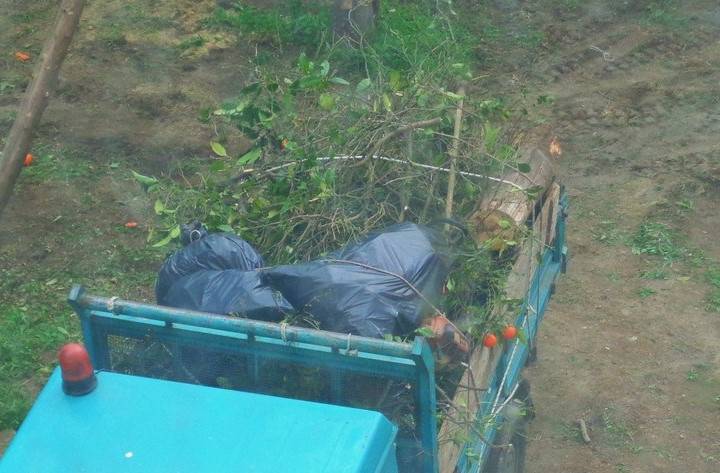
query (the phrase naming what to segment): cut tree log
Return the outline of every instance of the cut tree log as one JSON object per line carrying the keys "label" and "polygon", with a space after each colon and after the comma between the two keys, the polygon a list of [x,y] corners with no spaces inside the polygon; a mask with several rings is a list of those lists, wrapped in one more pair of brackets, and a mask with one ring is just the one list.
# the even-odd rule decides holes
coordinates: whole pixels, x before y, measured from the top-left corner
{"label": "cut tree log", "polygon": [[489,194],[482,198],[468,219],[474,240],[479,244],[490,241],[493,249],[502,250],[506,241],[515,240],[518,236],[517,232],[529,218],[537,202],[551,186],[556,176],[555,162],[538,148],[525,148],[520,151],[521,155],[519,168],[529,166],[529,171],[525,173],[518,171],[514,171],[502,177],[503,181]]}
{"label": "cut tree log", "polygon": [[61,4],[53,33],[43,48],[40,61],[34,72],[34,76],[7,139],[0,162],[0,216],[9,199],[15,183],[21,171],[24,159],[30,148],[33,133],[47,105],[49,97],[55,89],[60,68],[66,55],[79,21],[84,4],[84,0],[63,0]]}

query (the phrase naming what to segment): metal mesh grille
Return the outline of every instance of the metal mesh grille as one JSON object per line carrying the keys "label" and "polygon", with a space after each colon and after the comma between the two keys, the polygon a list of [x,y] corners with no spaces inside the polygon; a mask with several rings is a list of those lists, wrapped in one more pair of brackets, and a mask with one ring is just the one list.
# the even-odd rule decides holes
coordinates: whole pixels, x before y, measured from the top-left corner
{"label": "metal mesh grille", "polygon": [[115,335],[108,335],[109,369],[115,372],[134,375],[279,396],[303,400],[329,403],[381,411],[404,432],[411,437],[415,429],[414,404],[413,392],[409,385],[382,377],[335,371],[288,362],[229,352],[185,343],[163,341],[150,335],[138,338]]}
{"label": "metal mesh grille", "polygon": [[108,346],[110,366],[111,371],[127,374],[174,380],[179,380],[173,368],[173,353],[167,345],[150,337],[139,339],[117,336],[113,335],[108,337]]}

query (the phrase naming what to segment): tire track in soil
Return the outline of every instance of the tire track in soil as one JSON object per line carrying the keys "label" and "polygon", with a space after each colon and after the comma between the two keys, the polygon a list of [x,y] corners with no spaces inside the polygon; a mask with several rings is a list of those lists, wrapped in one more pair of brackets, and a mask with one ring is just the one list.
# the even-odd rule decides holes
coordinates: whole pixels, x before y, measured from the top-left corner
{"label": "tire track in soil", "polygon": [[[656,67],[659,60],[680,55],[695,49],[694,56],[703,55],[702,45],[714,46],[714,36],[706,32],[701,32],[692,41],[682,45],[672,41],[666,36],[639,38],[634,46],[628,46],[627,39],[621,40],[628,53],[599,63],[597,57],[598,51],[586,49],[579,60],[574,59],[552,66],[554,82],[561,82],[556,90],[559,101],[555,114],[559,129],[567,133],[575,133],[593,131],[598,127],[619,128],[653,125],[672,114],[677,115],[688,110],[702,113],[695,120],[700,124],[695,131],[709,133],[720,129],[720,115],[717,110],[720,99],[720,88],[715,84],[702,84],[694,90],[685,85],[685,90],[676,90],[683,80],[696,81],[696,77],[677,67]],[[564,84],[580,81],[592,81],[580,94],[568,95]],[[622,49],[606,41],[600,49],[605,51]],[[715,96],[715,101],[707,101],[708,96]],[[658,73],[658,69],[666,69],[665,73]]]}

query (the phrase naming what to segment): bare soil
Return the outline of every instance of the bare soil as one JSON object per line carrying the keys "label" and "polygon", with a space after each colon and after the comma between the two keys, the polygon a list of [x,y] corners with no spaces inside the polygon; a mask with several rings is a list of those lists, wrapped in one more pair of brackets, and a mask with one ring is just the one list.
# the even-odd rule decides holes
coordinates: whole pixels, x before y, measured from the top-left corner
{"label": "bare soil", "polygon": [[[541,53],[529,55],[520,50],[493,64],[478,88],[507,97],[552,96],[552,105],[530,111],[529,119],[546,138],[556,134],[563,145],[563,180],[571,197],[568,274],[561,279],[540,334],[540,362],[528,369],[538,413],[530,432],[528,473],[720,472],[720,318],[708,308],[707,270],[720,260],[720,143],[720,9],[714,1],[664,2],[680,6],[664,16],[653,16],[655,2],[537,0],[481,2],[461,1],[456,8],[495,16],[508,29],[541,31],[546,41]],[[87,281],[98,287],[118,288],[119,295],[149,300],[149,278],[162,256],[145,252],[145,234],[125,230],[121,224],[131,218],[144,223],[152,219],[144,192],[126,175],[129,166],[147,172],[170,172],[186,158],[207,155],[208,142],[220,132],[198,122],[199,111],[232,96],[249,73],[252,52],[220,34],[207,38],[202,48],[188,52],[179,45],[195,35],[206,35],[200,20],[214,8],[214,1],[122,1],[89,2],[80,34],[64,69],[58,97],[52,101],[37,137],[46,155],[69,148],[82,154],[85,164],[80,170],[61,164],[47,180],[22,177],[14,199],[0,220],[0,270],[42,280],[46,298],[62,299],[70,281]],[[15,49],[38,55],[56,2],[0,0],[0,136],[5,135],[33,66],[13,59]],[[685,256],[665,266],[660,258],[632,253],[632,237],[643,222],[666,223],[676,230]],[[576,421],[586,420],[592,441],[588,446],[580,440]],[[647,279],[642,273],[661,267],[665,279]],[[244,147],[241,136],[227,136],[236,151]],[[10,434],[0,433],[0,447]],[[121,169],[108,168],[116,160]]]}
{"label": "bare soil", "polygon": [[[720,321],[717,313],[706,310],[708,289],[705,272],[720,256],[720,241],[715,237],[720,230],[720,147],[717,138],[720,128],[720,9],[715,2],[678,2],[688,26],[647,24],[642,13],[622,12],[613,2],[586,3],[579,12],[564,15],[547,2],[536,2],[524,12],[555,34],[556,42],[546,57],[508,73],[521,86],[556,99],[545,116],[564,146],[563,179],[571,198],[569,245],[571,258],[568,273],[561,279],[539,336],[540,361],[528,370],[538,412],[530,432],[528,472],[720,472],[720,350]],[[666,280],[645,279],[640,274],[663,263],[657,258],[632,254],[631,239],[643,222],[664,223],[677,230],[688,253],[686,259],[666,266]],[[584,418],[590,429],[591,444],[582,443],[576,420]]]}

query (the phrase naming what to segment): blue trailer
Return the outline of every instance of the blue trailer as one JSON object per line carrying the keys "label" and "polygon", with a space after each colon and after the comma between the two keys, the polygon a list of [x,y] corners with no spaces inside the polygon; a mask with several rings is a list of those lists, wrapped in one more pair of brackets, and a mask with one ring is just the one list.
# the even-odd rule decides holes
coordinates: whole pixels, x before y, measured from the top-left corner
{"label": "blue trailer", "polygon": [[532,408],[528,385],[522,379],[522,369],[534,355],[536,335],[559,273],[563,272],[566,259],[565,233],[567,198],[558,188],[555,196],[541,205],[534,221],[528,223],[535,243],[524,249],[524,297],[515,322],[525,336],[492,349],[481,348],[474,352],[464,377],[480,376],[475,385],[455,394],[475,399],[466,404],[465,423],[439,418],[433,353],[424,337],[401,343],[171,308],[91,295],[78,285],[72,289],[68,301],[80,318],[85,345],[95,369],[96,388],[82,396],[65,395],[60,367],[54,371],[0,462],[0,473],[119,472],[178,472],[421,473],[523,472],[525,434]]}

